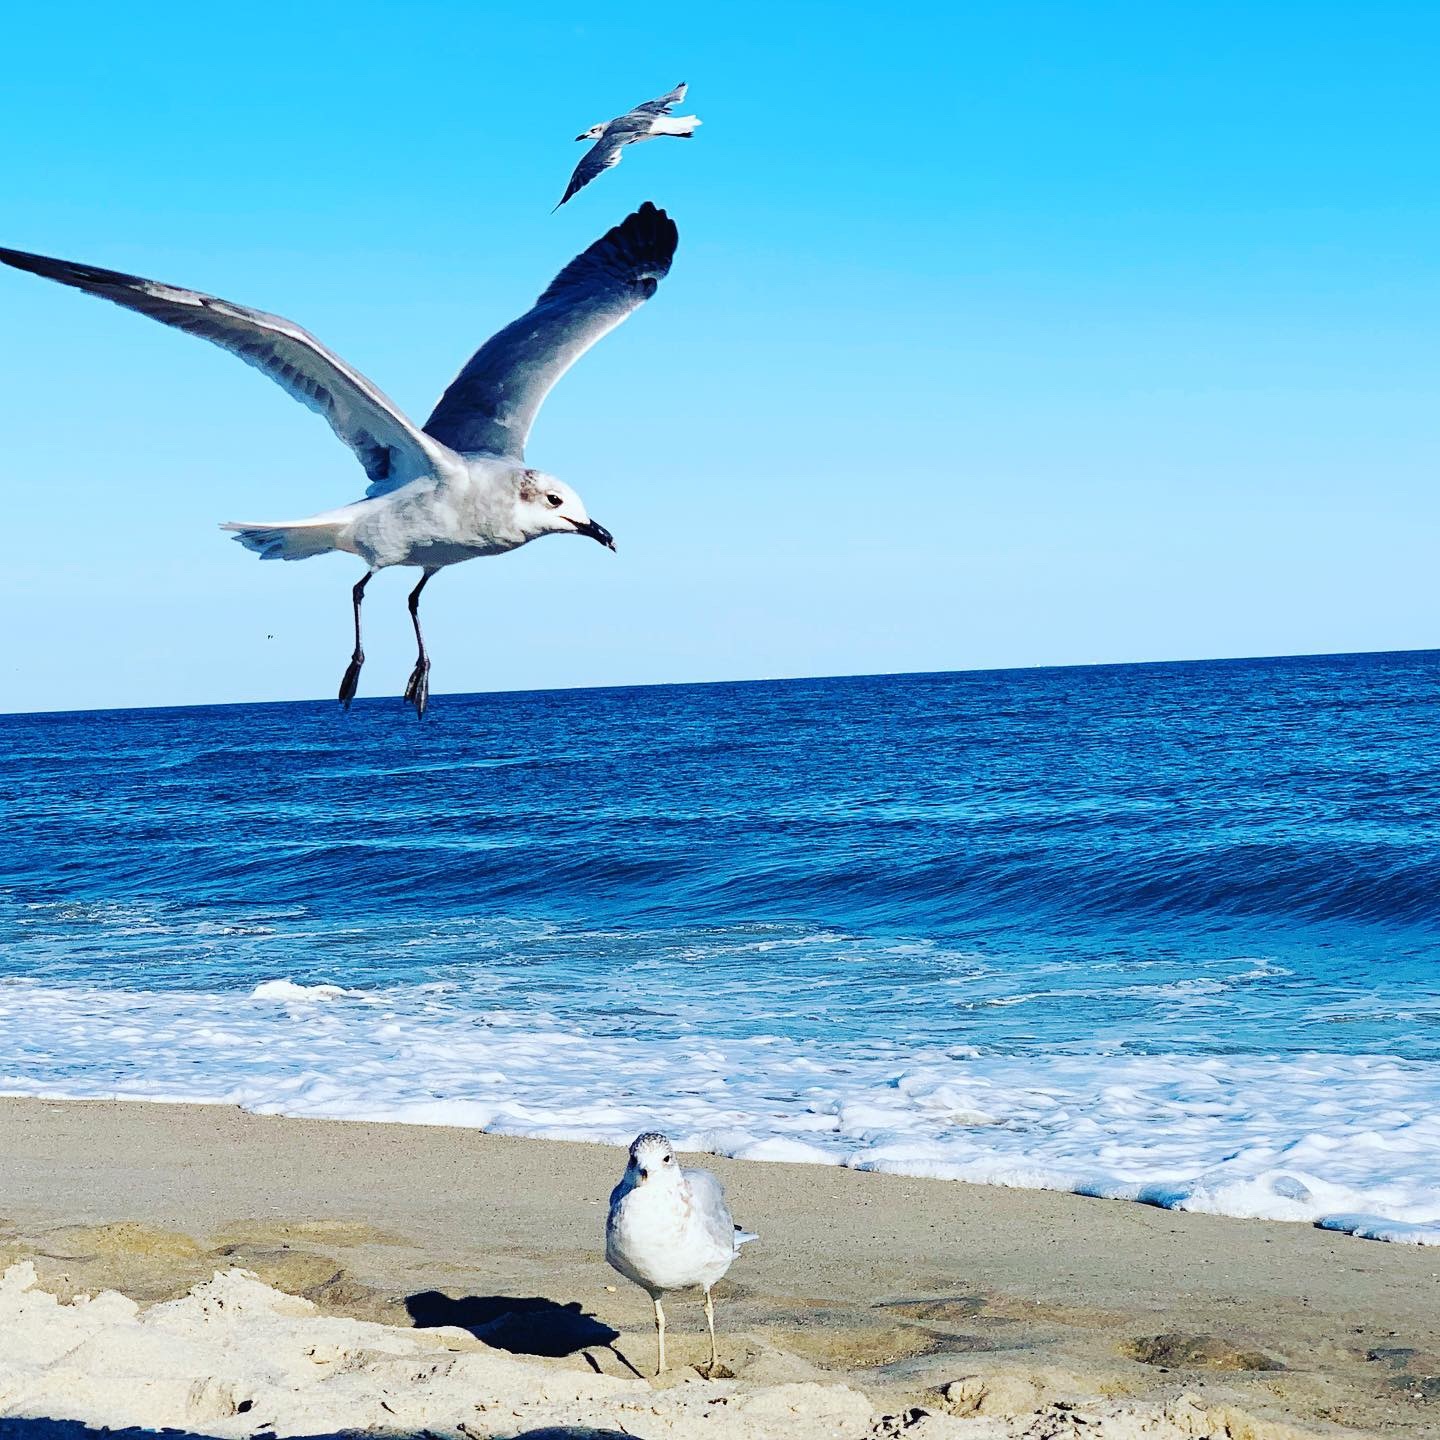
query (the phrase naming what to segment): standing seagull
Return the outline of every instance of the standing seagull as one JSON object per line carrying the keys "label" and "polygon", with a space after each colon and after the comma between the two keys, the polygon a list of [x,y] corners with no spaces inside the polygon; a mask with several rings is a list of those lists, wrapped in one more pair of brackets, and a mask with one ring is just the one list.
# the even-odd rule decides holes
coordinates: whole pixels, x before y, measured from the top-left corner
{"label": "standing seagull", "polygon": [[596,144],[586,153],[573,173],[566,191],[556,210],[605,170],[619,164],[625,145],[662,136],[690,138],[702,121],[696,116],[672,117],[669,113],[673,106],[683,101],[688,85],[682,83],[667,95],[641,104],[630,111],[605,123],[598,124],[576,137],[576,141],[595,140]]}
{"label": "standing seagull", "polygon": [[722,1184],[712,1173],[698,1169],[682,1170],[665,1135],[646,1131],[631,1143],[625,1175],[611,1193],[606,1235],[606,1259],[614,1269],[649,1292],[653,1300],[658,1347],[658,1375],[665,1370],[665,1319],[661,1301],[662,1293],[701,1285],[710,1337],[710,1373],[718,1370],[712,1287],[727,1271],[742,1245],[759,1238],[734,1224]]}
{"label": "standing seagull", "polygon": [[134,276],[2,248],[0,261],[103,298],[214,343],[268,375],[297,400],[323,416],[360,461],[370,481],[364,500],[300,520],[225,524],[239,542],[265,559],[297,560],[332,551],[347,551],[366,561],[367,572],[352,590],[355,644],[338,696],[348,709],[363,665],[360,616],[364,588],[377,570],[396,565],[419,567],[423,574],[408,598],[418,654],[404,697],[422,718],[428,701],[430,666],[417,613],[420,593],[438,569],[473,558],[501,554],[549,533],[585,535],[614,550],[613,536],[590,518],[579,496],[562,481],[524,465],[524,447],[536,414],[550,389],[580,355],[653,295],[672,263],[679,233],[668,215],[647,202],[563,268],[529,311],[485,342],[446,391],[423,428],[418,428],[368,380],[292,322],[203,294]]}

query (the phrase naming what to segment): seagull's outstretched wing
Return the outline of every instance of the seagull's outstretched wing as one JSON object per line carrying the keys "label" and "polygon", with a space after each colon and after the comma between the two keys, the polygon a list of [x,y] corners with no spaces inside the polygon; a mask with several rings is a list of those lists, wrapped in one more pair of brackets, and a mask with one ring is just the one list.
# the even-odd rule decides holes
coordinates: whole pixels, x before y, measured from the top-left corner
{"label": "seagull's outstretched wing", "polygon": [[625,144],[629,143],[629,135],[621,128],[617,128],[620,122],[612,122],[600,138],[584,155],[573,172],[564,194],[555,207],[556,211],[583,188],[606,170],[612,168],[620,162]]}
{"label": "seagull's outstretched wing", "polygon": [[455,451],[495,454],[523,460],[525,443],[539,407],[554,384],[583,353],[654,294],[671,265],[678,239],[677,227],[665,212],[647,202],[564,267],[529,312],[487,340],[445,392],[425,426],[426,433]]}
{"label": "seagull's outstretched wing", "polygon": [[628,113],[634,115],[658,116],[668,114],[673,106],[684,100],[688,87],[685,82],[681,82],[677,87],[666,95],[640,104]]}
{"label": "seagull's outstretched wing", "polygon": [[271,377],[296,400],[323,416],[359,459],[371,482],[369,495],[383,494],[444,463],[444,452],[371,383],[302,328],[281,317],[265,314],[204,294],[131,275],[0,247],[0,261],[94,295],[216,344]]}

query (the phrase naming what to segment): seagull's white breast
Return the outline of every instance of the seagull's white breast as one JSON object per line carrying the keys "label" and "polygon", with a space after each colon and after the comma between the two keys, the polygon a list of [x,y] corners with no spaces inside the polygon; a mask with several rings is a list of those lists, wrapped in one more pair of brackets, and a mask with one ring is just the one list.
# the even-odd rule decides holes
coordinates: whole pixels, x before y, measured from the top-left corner
{"label": "seagull's white breast", "polygon": [[653,1293],[697,1286],[712,1286],[727,1272],[735,1255],[733,1226],[726,1215],[723,1229],[693,1204],[688,1184],[658,1184],[653,1182],[624,1191],[613,1200],[607,1227],[607,1261],[625,1277]]}
{"label": "seagull's white breast", "polygon": [[517,467],[513,462],[464,456],[464,469],[446,477],[428,476],[352,507],[347,546],[373,565],[424,565],[440,567],[484,555],[496,555],[524,544],[528,537],[515,525],[515,486],[511,473]]}

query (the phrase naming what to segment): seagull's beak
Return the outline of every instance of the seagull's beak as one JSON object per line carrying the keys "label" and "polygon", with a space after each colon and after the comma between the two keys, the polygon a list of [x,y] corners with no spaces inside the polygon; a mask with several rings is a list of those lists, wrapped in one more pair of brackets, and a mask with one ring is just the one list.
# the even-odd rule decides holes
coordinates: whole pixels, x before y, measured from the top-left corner
{"label": "seagull's beak", "polygon": [[578,142],[582,142],[590,138],[592,138],[590,132],[586,132],[576,136],[575,139]]}
{"label": "seagull's beak", "polygon": [[592,520],[587,520],[584,524],[572,521],[575,526],[576,533],[594,539],[614,552],[616,548],[614,538],[608,530]]}

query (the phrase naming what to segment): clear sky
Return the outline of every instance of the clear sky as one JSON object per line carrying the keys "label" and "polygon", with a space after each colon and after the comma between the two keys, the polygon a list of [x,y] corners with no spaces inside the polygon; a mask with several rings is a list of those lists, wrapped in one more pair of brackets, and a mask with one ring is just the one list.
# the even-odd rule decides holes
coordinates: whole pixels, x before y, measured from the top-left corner
{"label": "clear sky", "polygon": [[[646,197],[669,208],[682,232],[676,265],[655,299],[581,361],[552,394],[531,437],[529,460],[575,484],[620,551],[558,538],[444,572],[426,592],[436,691],[1417,647],[1440,645],[1440,86],[1440,12],[1432,5],[1283,4],[381,4],[21,6],[8,15],[0,113],[0,242],[146,274],[285,314],[314,330],[420,420],[473,346],[526,307],[561,264]],[[0,473],[8,540],[0,583],[0,710],[312,697],[333,694],[348,657],[352,557],[264,565],[213,528],[222,520],[296,517],[359,497],[364,476],[322,422],[222,351],[34,277],[0,272]],[[685,79],[704,126],[694,140],[650,143],[552,216],[586,127]],[[403,600],[414,574],[389,572],[370,586],[364,694],[399,694],[413,658]]]}

